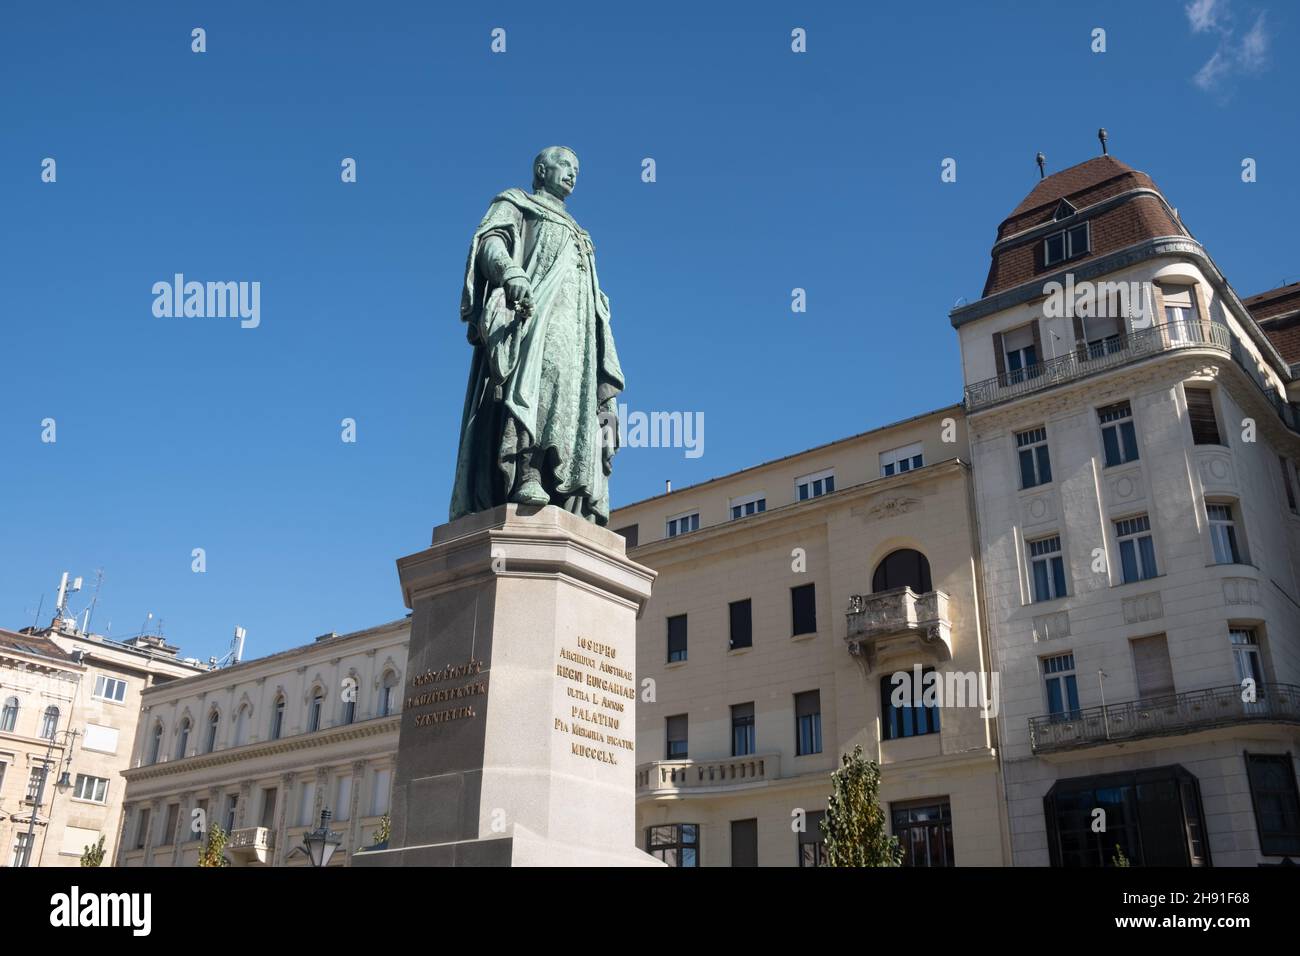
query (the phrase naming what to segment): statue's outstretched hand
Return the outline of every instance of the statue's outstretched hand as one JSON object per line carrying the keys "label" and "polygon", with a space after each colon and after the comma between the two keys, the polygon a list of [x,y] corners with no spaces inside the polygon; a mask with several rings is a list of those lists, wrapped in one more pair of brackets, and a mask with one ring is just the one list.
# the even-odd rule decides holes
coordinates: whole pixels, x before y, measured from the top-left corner
{"label": "statue's outstretched hand", "polygon": [[526,278],[512,278],[505,281],[504,288],[507,306],[524,318],[531,316],[533,307],[530,284]]}

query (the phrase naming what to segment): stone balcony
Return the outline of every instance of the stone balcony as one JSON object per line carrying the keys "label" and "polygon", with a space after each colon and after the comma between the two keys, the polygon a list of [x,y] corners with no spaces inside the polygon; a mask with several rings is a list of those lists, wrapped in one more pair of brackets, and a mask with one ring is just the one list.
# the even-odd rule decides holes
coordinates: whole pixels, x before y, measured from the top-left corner
{"label": "stone balcony", "polygon": [[1256,690],[1256,700],[1248,702],[1242,700],[1243,689],[1240,685],[1203,689],[1143,700],[1123,702],[1077,710],[1068,714],[1031,717],[1029,723],[1031,748],[1035,754],[1047,754],[1148,738],[1191,733],[1196,731],[1247,723],[1300,724],[1300,686],[1285,684],[1260,684]]}
{"label": "stone balcony", "polygon": [[937,590],[919,594],[907,587],[872,594],[851,596],[847,617],[848,625],[846,640],[850,654],[865,664],[868,671],[874,671],[885,664],[938,663],[952,659],[952,644],[947,593]]}
{"label": "stone balcony", "polygon": [[684,796],[747,788],[767,783],[780,778],[780,753],[769,753],[705,760],[664,760],[641,764],[636,769],[636,797],[654,797],[671,795]]}
{"label": "stone balcony", "polygon": [[236,862],[248,865],[254,864],[269,865],[275,842],[275,834],[272,829],[264,827],[246,827],[233,830],[228,838],[224,852]]}

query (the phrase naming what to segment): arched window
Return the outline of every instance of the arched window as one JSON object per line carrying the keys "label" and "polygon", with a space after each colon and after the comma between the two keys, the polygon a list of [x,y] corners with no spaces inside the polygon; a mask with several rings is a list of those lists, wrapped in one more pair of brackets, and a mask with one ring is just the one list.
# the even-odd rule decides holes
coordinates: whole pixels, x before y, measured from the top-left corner
{"label": "arched window", "polygon": [[53,740],[57,732],[58,724],[60,714],[58,706],[50,705],[44,712],[40,737],[49,740]]}
{"label": "arched window", "polygon": [[235,736],[234,745],[237,746],[244,744],[246,734],[249,715],[249,706],[245,704],[238,709],[235,727]]}
{"label": "arched window", "polygon": [[397,677],[393,671],[388,670],[384,673],[381,691],[379,716],[389,716],[395,712],[395,697]]}
{"label": "arched window", "polygon": [[285,700],[283,695],[277,695],[274,706],[270,738],[273,739],[279,739],[283,732],[283,722],[285,710]]}
{"label": "arched window", "polygon": [[314,732],[320,729],[324,697],[324,692],[320,688],[316,688],[313,693],[309,711],[308,732]]}
{"label": "arched window", "polygon": [[350,676],[344,690],[344,698],[342,710],[342,725],[348,725],[354,723],[356,712],[356,701],[359,684],[354,676]]}
{"label": "arched window", "polygon": [[3,709],[0,713],[0,732],[13,732],[15,727],[17,717],[19,708],[19,702],[17,696],[12,696],[7,698],[4,704]]}
{"label": "arched window", "polygon": [[163,735],[163,727],[161,722],[157,722],[154,727],[150,747],[148,764],[156,764],[159,760]]}
{"label": "arched window", "polygon": [[933,590],[929,563],[926,557],[919,552],[911,549],[900,549],[889,554],[880,563],[873,574],[872,589],[876,593],[909,586],[916,593],[926,593]]}
{"label": "arched window", "polygon": [[209,753],[213,752],[215,748],[220,719],[220,715],[218,711],[214,709],[211,713],[208,722],[208,726],[207,737],[205,743],[205,752]]}
{"label": "arched window", "polygon": [[178,733],[178,738],[176,752],[176,760],[184,759],[188,746],[188,740],[191,728],[191,722],[189,718],[185,716],[182,720]]}

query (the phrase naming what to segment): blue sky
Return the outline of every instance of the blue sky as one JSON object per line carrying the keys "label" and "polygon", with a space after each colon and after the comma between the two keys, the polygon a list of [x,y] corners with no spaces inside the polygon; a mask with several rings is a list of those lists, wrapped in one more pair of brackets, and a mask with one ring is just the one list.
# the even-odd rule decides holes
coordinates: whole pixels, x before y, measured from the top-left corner
{"label": "blue sky", "polygon": [[[978,298],[996,225],[1035,184],[1038,149],[1055,171],[1097,154],[1096,128],[1108,127],[1112,155],[1152,174],[1243,296],[1300,277],[1294,234],[1297,215],[1296,12],[1287,5],[1198,3],[1009,4],[573,4],[315,3],[5,4],[0,10],[0,278],[5,386],[0,409],[0,627],[30,625],[43,593],[47,618],[60,571],[106,575],[94,626],[120,639],[135,634],[150,611],[187,656],[222,654],[235,624],[246,626],[252,656],[402,616],[394,559],[426,546],[433,526],[445,521],[469,353],[456,309],[468,238],[495,192],[528,183],[531,156],[551,142],[575,146],[583,169],[570,209],[594,237],[633,409],[703,411],[706,453],[688,460],[680,449],[625,449],[612,483],[616,506],[698,481],[959,400],[958,346],[946,314],[959,297]],[[192,279],[261,282],[261,326],[242,330],[236,320],[154,318],[151,286],[180,272]],[[342,158],[357,159],[358,183],[340,182]],[[790,52],[792,28],[806,28],[808,53]],[[190,30],[207,29],[207,53],[191,53]],[[792,288],[807,289],[807,313],[790,312]],[[1242,158],[1257,160],[1258,182],[1241,183]],[[957,159],[957,182],[939,181],[943,158]],[[340,441],[342,418],[357,420],[357,443]],[[642,158],[656,159],[657,183],[641,182]],[[57,182],[40,182],[43,158],[57,160]],[[489,51],[494,27],[506,29],[506,53]],[[191,572],[191,550],[205,548],[207,572]],[[1090,51],[1093,28],[1106,29],[1106,53]],[[40,441],[44,418],[56,419],[57,442]]]}

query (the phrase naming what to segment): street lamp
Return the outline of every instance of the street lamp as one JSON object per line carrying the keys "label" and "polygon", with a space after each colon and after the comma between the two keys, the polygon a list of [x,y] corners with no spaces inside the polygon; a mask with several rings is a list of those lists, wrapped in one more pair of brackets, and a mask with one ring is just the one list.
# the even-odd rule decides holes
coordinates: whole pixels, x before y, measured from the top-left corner
{"label": "street lamp", "polygon": [[[75,738],[79,735],[79,731],[70,729],[56,732],[49,737],[46,754],[43,761],[30,817],[23,863],[23,867],[30,867],[34,848],[34,833],[37,816],[43,804],[45,783],[49,773],[53,750],[59,738],[67,738],[64,754],[64,768],[55,786],[63,792],[71,785],[69,770]],[[51,795],[51,819],[53,815],[53,805],[54,795]]]}
{"label": "street lamp", "polygon": [[321,822],[318,828],[303,835],[303,845],[300,849],[307,854],[313,867],[323,867],[327,866],[341,842],[341,836],[329,829],[329,821],[332,815],[330,810],[324,808],[321,813]]}

